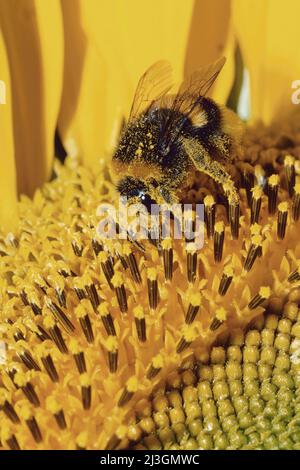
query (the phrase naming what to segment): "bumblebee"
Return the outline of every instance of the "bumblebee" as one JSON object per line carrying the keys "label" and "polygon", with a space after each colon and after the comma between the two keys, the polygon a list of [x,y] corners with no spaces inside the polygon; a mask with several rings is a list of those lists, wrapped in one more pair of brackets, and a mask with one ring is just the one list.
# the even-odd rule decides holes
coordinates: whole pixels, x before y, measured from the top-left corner
{"label": "bumblebee", "polygon": [[119,143],[112,159],[113,172],[117,180],[116,187],[120,195],[126,197],[129,203],[142,203],[150,210],[152,204],[169,204],[180,203],[185,189],[192,180],[195,170],[205,173],[222,186],[231,204],[238,205],[238,195],[231,177],[226,168],[226,163],[232,161],[232,156],[242,134],[242,124],[239,118],[230,110],[217,104],[206,95],[219,74],[225,62],[225,58],[221,58],[214,63],[195,71],[180,87],[177,94],[169,93],[172,87],[171,68],[167,62],[160,61],[151,66],[140,79],[136,90],[128,122],[121,135]]}

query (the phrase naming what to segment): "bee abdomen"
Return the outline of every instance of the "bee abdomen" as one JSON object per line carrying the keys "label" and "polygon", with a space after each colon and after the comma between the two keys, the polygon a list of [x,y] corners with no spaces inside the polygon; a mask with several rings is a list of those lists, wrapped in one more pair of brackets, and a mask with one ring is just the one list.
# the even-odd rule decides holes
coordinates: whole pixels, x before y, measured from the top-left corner
{"label": "bee abdomen", "polygon": [[199,134],[200,137],[205,137],[210,135],[214,133],[220,129],[221,125],[221,112],[217,104],[213,100],[204,97],[200,97],[197,102],[193,111],[190,117],[191,123],[193,127],[195,134]]}

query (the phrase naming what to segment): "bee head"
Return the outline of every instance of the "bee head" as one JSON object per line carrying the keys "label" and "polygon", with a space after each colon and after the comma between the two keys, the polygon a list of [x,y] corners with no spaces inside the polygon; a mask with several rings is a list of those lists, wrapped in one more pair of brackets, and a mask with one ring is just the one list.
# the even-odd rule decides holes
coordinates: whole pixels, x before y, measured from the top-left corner
{"label": "bee head", "polygon": [[147,209],[149,211],[151,211],[151,205],[157,203],[150,195],[152,187],[155,187],[155,183],[153,184],[149,184],[139,179],[130,176],[126,176],[119,181],[117,185],[117,189],[121,196],[127,198],[129,202],[135,202],[143,204]]}

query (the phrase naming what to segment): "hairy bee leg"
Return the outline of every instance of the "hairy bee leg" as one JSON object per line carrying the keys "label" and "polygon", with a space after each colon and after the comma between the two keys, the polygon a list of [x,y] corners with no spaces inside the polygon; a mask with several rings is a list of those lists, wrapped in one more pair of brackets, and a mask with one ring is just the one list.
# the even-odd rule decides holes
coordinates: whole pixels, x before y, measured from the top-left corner
{"label": "hairy bee leg", "polygon": [[223,167],[220,163],[210,158],[209,153],[205,149],[200,142],[195,139],[188,139],[186,138],[182,140],[185,149],[189,157],[192,161],[194,165],[197,170],[206,174],[219,184],[221,184],[228,198],[230,204],[239,204],[239,197],[233,181],[230,175]]}
{"label": "hairy bee leg", "polygon": [[200,142],[194,139],[183,139],[183,145],[189,157],[197,170],[206,174],[219,184],[221,184],[228,199],[229,207],[229,219],[231,228],[232,238],[237,239],[239,235],[239,216],[240,212],[239,201],[239,196],[232,179],[228,172],[223,167],[220,163],[210,158],[209,154],[201,144]]}

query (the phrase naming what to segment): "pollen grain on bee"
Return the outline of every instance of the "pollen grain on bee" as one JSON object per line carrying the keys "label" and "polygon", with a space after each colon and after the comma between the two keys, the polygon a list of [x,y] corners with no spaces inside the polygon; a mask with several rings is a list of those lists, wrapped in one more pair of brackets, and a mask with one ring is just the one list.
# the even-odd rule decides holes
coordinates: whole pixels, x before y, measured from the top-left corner
{"label": "pollen grain on bee", "polygon": [[104,239],[116,239],[125,240],[131,237],[133,240],[160,240],[168,238],[171,236],[175,239],[180,239],[185,238],[186,242],[193,242],[197,249],[202,249],[204,242],[204,204],[151,204],[150,212],[145,205],[138,203],[129,203],[125,197],[120,197],[118,206],[107,203],[100,204],[97,208],[96,214],[99,220],[96,230],[98,237]]}

